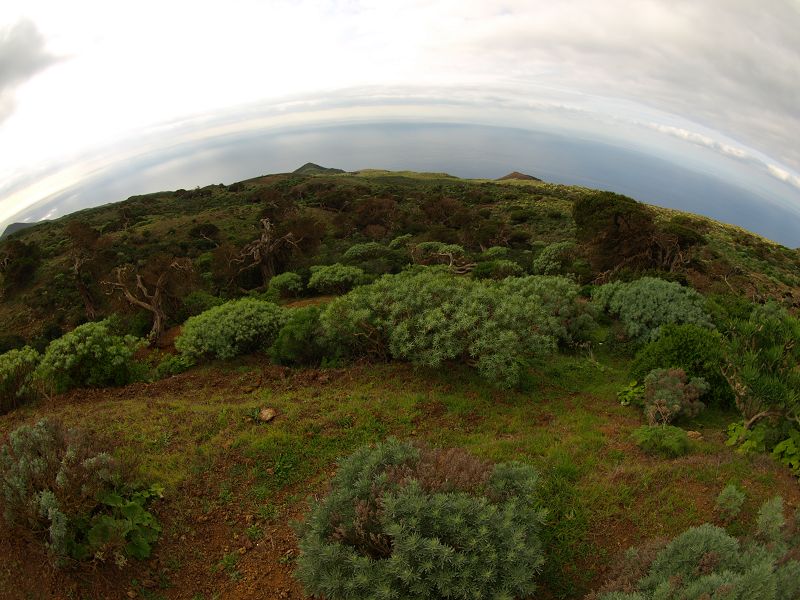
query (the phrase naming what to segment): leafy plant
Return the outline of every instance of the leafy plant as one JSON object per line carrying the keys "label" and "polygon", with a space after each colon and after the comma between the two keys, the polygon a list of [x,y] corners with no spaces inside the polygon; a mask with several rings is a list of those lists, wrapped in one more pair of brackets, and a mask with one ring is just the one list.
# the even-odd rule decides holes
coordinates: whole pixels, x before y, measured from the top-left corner
{"label": "leafy plant", "polygon": [[176,349],[183,354],[193,358],[214,357],[226,360],[240,355],[269,349],[286,320],[286,312],[275,304],[255,299],[247,298],[228,302],[187,320],[175,344]]}
{"label": "leafy plant", "polygon": [[12,432],[0,451],[0,501],[6,523],[32,531],[43,538],[59,565],[66,560],[105,560],[111,557],[119,565],[125,564],[127,557],[146,558],[160,531],[160,527],[152,514],[144,509],[152,498],[160,496],[161,490],[155,486],[143,491],[126,491],[119,466],[107,452],[97,452],[91,439],[78,429],[67,430],[57,421],[43,420],[32,426],[25,425]]}
{"label": "leafy plant", "polygon": [[21,404],[34,398],[36,394],[33,383],[33,375],[41,357],[39,353],[32,348],[26,346],[21,349],[14,349],[0,355],[0,414],[7,412],[15,408]]}
{"label": "leafy plant", "polygon": [[490,279],[501,280],[507,277],[518,276],[523,275],[523,269],[519,264],[511,260],[503,259],[495,259],[497,260],[487,261],[477,263],[471,272],[472,276],[477,279]]}
{"label": "leafy plant", "polygon": [[784,516],[782,499],[776,498],[763,505],[759,511],[755,535],[748,539],[735,539],[722,528],[708,524],[692,527],[669,542],[656,542],[628,551],[617,573],[596,593],[589,596],[592,600],[653,600],[665,598],[708,599],[734,598],[741,599],[789,600],[800,596],[800,563],[797,559],[798,541],[796,516],[788,521]]}
{"label": "leafy plant", "polygon": [[622,406],[642,406],[643,404],[645,390],[643,385],[634,380],[617,392],[617,398]]}
{"label": "leafy plant", "polygon": [[796,429],[792,429],[789,434],[789,437],[778,443],[772,450],[772,454],[783,464],[791,469],[794,474],[800,476],[800,430]]}
{"label": "leafy plant", "polygon": [[121,336],[113,333],[109,320],[87,323],[76,328],[50,343],[35,373],[35,377],[48,387],[59,393],[78,387],[124,386],[143,375],[143,366],[134,361],[134,353],[144,345],[143,341],[132,336]]}
{"label": "leafy plant", "polygon": [[688,381],[684,371],[680,369],[657,369],[650,372],[645,378],[644,411],[650,425],[667,424],[678,418],[691,418],[704,409],[704,405],[699,399],[708,389],[708,384],[701,378],[693,378]]}
{"label": "leafy plant", "polygon": [[297,574],[310,594],[323,595],[330,600],[379,598],[430,599],[504,598],[527,597],[535,591],[535,578],[544,560],[538,536],[544,513],[533,502],[538,478],[532,468],[517,463],[489,464],[458,450],[436,450],[391,440],[375,447],[361,449],[342,462],[332,482],[329,496],[313,508],[302,529]]}
{"label": "leafy plant", "polygon": [[639,447],[645,452],[649,454],[656,454],[674,458],[687,454],[689,450],[689,442],[688,437],[685,431],[679,428],[668,425],[662,425],[658,426],[642,426],[633,431],[633,436]]}
{"label": "leafy plant", "polygon": [[601,286],[593,290],[593,300],[599,309],[619,318],[624,326],[627,336],[639,343],[645,343],[658,339],[663,325],[688,323],[709,328],[714,328],[705,310],[705,301],[699,293],[692,289],[684,287],[677,283],[651,277],[644,277],[628,283],[616,282]]}
{"label": "leafy plant", "polygon": [[191,316],[196,316],[214,307],[225,303],[222,299],[207,292],[202,290],[196,290],[183,297],[182,301],[188,315]]}

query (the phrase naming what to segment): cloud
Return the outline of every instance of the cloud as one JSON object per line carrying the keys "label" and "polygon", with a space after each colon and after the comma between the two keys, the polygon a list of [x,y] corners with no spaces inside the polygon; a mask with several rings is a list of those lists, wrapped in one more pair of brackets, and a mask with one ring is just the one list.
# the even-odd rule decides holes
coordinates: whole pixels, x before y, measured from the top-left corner
{"label": "cloud", "polygon": [[44,69],[56,62],[57,58],[46,51],[44,38],[38,30],[33,22],[23,19],[15,24],[0,31],[0,124],[14,111],[14,92],[16,88]]}

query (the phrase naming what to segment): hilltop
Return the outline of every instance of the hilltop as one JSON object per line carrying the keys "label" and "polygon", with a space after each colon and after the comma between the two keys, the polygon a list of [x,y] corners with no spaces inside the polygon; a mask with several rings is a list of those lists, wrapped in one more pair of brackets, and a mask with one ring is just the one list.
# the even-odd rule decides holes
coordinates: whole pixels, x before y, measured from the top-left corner
{"label": "hilltop", "polygon": [[37,224],[36,222],[17,222],[15,223],[10,223],[0,235],[0,240],[14,233],[33,226]]}
{"label": "hilltop", "polygon": [[[236,599],[325,597],[338,600],[335,589],[387,585],[402,598],[409,582],[451,577],[449,561],[413,561],[440,551],[477,583],[518,578],[539,598],[609,600],[602,592],[637,586],[669,540],[704,522],[712,543],[740,550],[735,538],[754,540],[783,535],[778,510],[790,515],[800,504],[796,389],[800,388],[800,322],[789,315],[800,310],[800,252],[711,219],[639,203],[618,194],[518,177],[472,181],[445,174],[367,170],[350,173],[309,163],[294,173],[266,174],[231,184],[140,195],[16,231],[0,244],[0,446],[11,432],[26,440],[0,458],[1,510],[46,484],[24,520],[0,522],[0,589],[4,598]],[[794,568],[792,547],[764,540],[755,577],[775,579]],[[714,571],[713,585],[729,586],[731,575],[704,552],[683,576],[689,579]],[[374,580],[395,550],[411,557],[402,577]],[[311,507],[329,494],[338,481],[340,506],[306,522]],[[350,486],[354,466],[341,466],[348,455],[383,473]],[[758,508],[776,494],[785,502],[767,514]],[[59,463],[31,478],[29,464]],[[657,572],[654,580],[680,584],[681,577]],[[343,492],[366,496],[343,501]]]}

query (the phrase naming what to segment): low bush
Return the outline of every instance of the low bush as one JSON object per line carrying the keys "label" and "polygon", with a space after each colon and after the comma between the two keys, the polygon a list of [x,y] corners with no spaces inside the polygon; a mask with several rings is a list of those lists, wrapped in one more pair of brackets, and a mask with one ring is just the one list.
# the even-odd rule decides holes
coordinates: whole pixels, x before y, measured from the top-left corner
{"label": "low bush", "polygon": [[311,276],[308,283],[308,287],[315,290],[320,293],[341,294],[346,292],[356,286],[365,282],[365,274],[363,270],[357,267],[338,264],[328,265],[330,266],[313,266],[310,268]]}
{"label": "low bush", "polygon": [[268,293],[282,299],[295,297],[301,294],[304,290],[304,285],[301,276],[293,272],[284,272],[271,278],[268,287]]}
{"label": "low bush", "polygon": [[729,484],[721,491],[716,500],[715,506],[715,510],[719,515],[723,522],[728,523],[734,520],[740,512],[745,500],[745,493],[733,484]]}
{"label": "low bush", "polygon": [[657,339],[640,349],[632,364],[630,373],[632,378],[641,381],[652,370],[662,368],[676,368],[683,369],[688,377],[702,377],[709,385],[708,397],[712,403],[718,406],[726,406],[733,403],[733,393],[722,372],[725,361],[722,336],[717,332],[692,324],[675,325],[669,324],[662,327]]}
{"label": "low bush", "polygon": [[790,600],[800,597],[800,563],[797,558],[800,547],[800,538],[797,534],[797,516],[788,520],[784,517],[782,499],[776,498],[763,505],[759,512],[755,534],[746,539],[737,539],[718,526],[706,524],[691,528],[670,541],[654,542],[642,547],[629,550],[616,573],[599,591],[589,596],[587,600],[727,599],[756,600]]}
{"label": "low bush", "polygon": [[620,319],[629,338],[639,343],[645,343],[657,339],[663,325],[688,323],[708,328],[713,328],[709,315],[705,311],[705,300],[699,293],[692,289],[684,287],[677,283],[650,277],[645,277],[628,283],[616,282],[601,286],[593,290],[593,299],[598,308]]}
{"label": "low bush", "polygon": [[523,268],[517,263],[511,260],[503,259],[497,259],[497,260],[481,262],[477,263],[471,273],[472,277],[479,279],[490,279],[501,280],[509,277],[523,275]]}
{"label": "low bush", "polygon": [[180,374],[188,370],[196,364],[195,360],[190,356],[181,354],[175,355],[167,355],[160,361],[153,371],[152,377],[155,381]]}
{"label": "low bush", "polygon": [[57,564],[62,564],[70,559],[79,561],[112,559],[121,567],[129,557],[147,559],[161,529],[154,516],[145,509],[150,499],[160,494],[157,488],[137,492],[125,488],[119,466],[108,453],[97,451],[89,437],[77,430],[68,430],[56,421],[44,420],[32,426],[24,425],[10,434],[7,442],[0,450],[0,504],[6,524],[32,531],[43,539]]}
{"label": "low bush", "polygon": [[63,335],[49,344],[35,373],[35,378],[41,381],[44,386],[58,393],[79,387],[122,386],[142,377],[144,373],[144,366],[134,360],[135,352],[146,344],[143,340],[129,335],[123,336],[115,334],[109,320],[86,323]]}
{"label": "low bush", "polygon": [[375,447],[361,449],[341,463],[327,498],[313,508],[302,529],[297,574],[309,593],[333,600],[347,599],[398,598],[416,600],[529,597],[536,590],[535,579],[544,560],[539,534],[544,515],[534,498],[539,478],[532,468],[518,463],[493,464],[478,460],[462,450],[438,450],[390,440]]}
{"label": "low bush", "polygon": [[182,300],[187,316],[196,316],[214,307],[225,303],[222,299],[207,292],[202,290],[197,290],[186,295]]}
{"label": "low bush", "polygon": [[514,291],[516,287],[535,289],[524,282],[515,285],[513,278],[497,283],[485,284],[471,279],[455,277],[438,268],[419,268],[396,275],[383,277],[373,284],[360,287],[328,305],[320,318],[326,336],[344,352],[357,356],[392,357],[431,367],[437,367],[447,360],[458,360],[475,366],[486,379],[498,385],[512,386],[519,382],[526,361],[545,355],[553,350],[558,339],[567,334],[564,322],[569,320],[568,315],[556,316],[547,311],[553,308],[539,295]]}
{"label": "low bush", "polygon": [[280,330],[270,352],[271,359],[278,364],[287,365],[312,366],[319,366],[328,356],[329,352],[320,323],[321,310],[315,306],[295,308],[290,311],[286,322]]}
{"label": "low bush", "polygon": [[685,372],[680,369],[657,369],[650,372],[645,378],[644,409],[645,415],[650,425],[667,424],[679,418],[691,418],[700,413],[706,407],[699,399],[708,389],[708,384],[701,378],[687,379]]}
{"label": "low bush", "polygon": [[26,346],[21,349],[10,350],[0,356],[0,414],[7,412],[34,398],[36,394],[33,382],[33,376],[41,358],[40,354],[32,348]]}
{"label": "low bush", "polygon": [[685,431],[679,428],[668,425],[661,425],[657,426],[643,426],[636,429],[633,433],[634,439],[639,447],[645,452],[649,454],[658,455],[674,458],[682,456],[688,453],[689,449],[689,442],[688,437]]}
{"label": "low bush", "polygon": [[176,349],[183,354],[196,359],[211,357],[222,359],[228,359],[241,355],[259,351],[267,351],[272,345],[280,329],[286,321],[286,311],[272,303],[260,300],[246,298],[228,302],[187,320],[175,344]]}
{"label": "low bush", "polygon": [[541,275],[557,275],[566,273],[567,266],[574,260],[576,252],[576,246],[574,242],[564,241],[554,243],[545,247],[534,260],[532,266],[534,274]]}

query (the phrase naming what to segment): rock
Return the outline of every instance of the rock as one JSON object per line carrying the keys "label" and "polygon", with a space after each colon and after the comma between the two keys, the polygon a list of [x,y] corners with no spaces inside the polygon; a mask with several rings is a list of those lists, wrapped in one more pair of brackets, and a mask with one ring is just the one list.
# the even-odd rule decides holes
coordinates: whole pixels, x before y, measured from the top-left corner
{"label": "rock", "polygon": [[687,436],[689,439],[696,440],[702,440],[703,436],[700,432],[696,431],[687,431]]}
{"label": "rock", "polygon": [[273,420],[277,415],[276,409],[271,408],[262,408],[258,415],[258,420],[262,422],[269,422]]}

